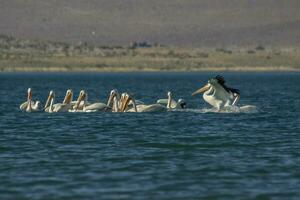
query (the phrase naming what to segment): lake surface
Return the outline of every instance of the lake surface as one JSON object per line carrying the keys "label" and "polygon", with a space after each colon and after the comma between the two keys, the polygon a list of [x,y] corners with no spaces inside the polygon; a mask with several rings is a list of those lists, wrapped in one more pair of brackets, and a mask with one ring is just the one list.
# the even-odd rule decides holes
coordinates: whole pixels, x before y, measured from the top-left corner
{"label": "lake surface", "polygon": [[[204,102],[201,96],[191,97],[191,93],[206,83],[208,79],[218,74],[215,73],[106,73],[46,73],[1,73],[0,79],[0,199],[185,199],[300,199],[300,193],[300,73],[221,73],[227,81],[227,85],[241,89],[240,105],[255,105],[260,111],[253,113],[223,113],[203,112],[209,105]],[[80,89],[88,90],[90,102],[99,100],[106,102],[110,90],[116,88],[121,92],[127,91],[146,103],[152,103],[161,98],[166,98],[167,91],[171,90],[175,99],[184,98],[190,109],[184,112],[145,113],[22,113],[19,109],[19,104],[25,101],[28,86],[33,89],[33,99],[38,99],[45,103],[49,90],[55,90],[57,102],[62,100],[67,89],[71,88],[77,97]]]}

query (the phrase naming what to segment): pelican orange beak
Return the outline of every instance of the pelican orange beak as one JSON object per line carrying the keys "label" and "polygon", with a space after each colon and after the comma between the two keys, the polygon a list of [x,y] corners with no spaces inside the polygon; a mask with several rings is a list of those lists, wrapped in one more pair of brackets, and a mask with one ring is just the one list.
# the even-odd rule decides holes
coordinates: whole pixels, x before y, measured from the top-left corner
{"label": "pelican orange beak", "polygon": [[113,98],[115,97],[115,92],[113,89],[110,93],[107,103],[107,106],[112,107]]}
{"label": "pelican orange beak", "polygon": [[46,109],[49,105],[52,98],[54,98],[54,92],[51,90],[48,96],[44,109]]}
{"label": "pelican orange beak", "polygon": [[129,103],[132,99],[128,94],[126,94],[123,99],[121,110],[121,112],[124,112],[126,109]]}
{"label": "pelican orange beak", "polygon": [[72,90],[68,89],[66,93],[65,97],[63,101],[63,104],[67,104],[71,102],[72,96]]}
{"label": "pelican orange beak", "polygon": [[193,96],[200,93],[207,91],[210,87],[210,84],[209,83],[207,84],[201,88],[197,90],[193,93],[192,92],[192,96]]}
{"label": "pelican orange beak", "polygon": [[81,90],[76,102],[75,107],[75,109],[78,109],[80,104],[83,99],[84,101],[84,99],[86,95],[85,96],[85,91],[83,90]]}
{"label": "pelican orange beak", "polygon": [[120,101],[120,105],[119,105],[121,113],[122,112],[124,112],[128,105],[131,98],[130,97],[127,93],[123,93],[121,96]]}
{"label": "pelican orange beak", "polygon": [[28,88],[27,95],[27,100],[31,100],[32,98],[32,93],[31,88]]}
{"label": "pelican orange beak", "polygon": [[127,95],[126,93],[123,93],[120,98],[119,103],[119,109],[122,113],[123,111],[123,107],[125,110],[125,102],[126,104],[125,100]]}

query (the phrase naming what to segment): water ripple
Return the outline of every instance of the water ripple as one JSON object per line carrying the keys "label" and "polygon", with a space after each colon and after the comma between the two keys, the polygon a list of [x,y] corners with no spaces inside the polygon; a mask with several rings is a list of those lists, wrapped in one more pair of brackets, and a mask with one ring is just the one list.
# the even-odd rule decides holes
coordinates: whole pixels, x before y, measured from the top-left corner
{"label": "water ripple", "polygon": [[[299,74],[245,74],[233,73],[225,74],[230,84],[238,85],[242,92],[241,105],[257,105],[259,112],[213,112],[198,98],[190,99],[190,93],[208,78],[211,74],[127,74],[123,75],[113,74],[63,74],[57,77],[56,74],[43,75],[41,79],[39,74],[7,74],[0,74],[1,83],[0,98],[0,163],[0,199],[184,199],[298,199],[300,183],[300,139],[299,102],[299,94],[291,91],[296,91],[299,84]],[[65,88],[72,87],[75,92],[83,88],[89,91],[103,91],[99,97],[91,95],[91,100],[106,99],[107,92],[111,89],[111,85],[131,92],[147,102],[153,102],[157,99],[165,96],[165,91],[171,90],[176,97],[188,99],[189,110],[163,113],[60,113],[56,114],[38,113],[31,114],[19,112],[18,106],[25,98],[26,87],[33,87],[35,97],[46,98],[48,89],[56,89],[62,97]],[[254,90],[248,89],[258,82],[265,82]],[[48,84],[42,84],[46,79]],[[286,90],[287,85],[291,90]]]}

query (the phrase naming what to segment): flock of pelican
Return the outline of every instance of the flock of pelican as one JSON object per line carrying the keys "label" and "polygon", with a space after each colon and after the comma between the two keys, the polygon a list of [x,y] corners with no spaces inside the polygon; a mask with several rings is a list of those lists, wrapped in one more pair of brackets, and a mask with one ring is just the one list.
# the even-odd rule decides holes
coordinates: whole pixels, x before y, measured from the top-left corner
{"label": "flock of pelican", "polygon": [[[172,93],[168,91],[166,99],[159,99],[156,103],[148,105],[139,100],[135,100],[132,95],[125,93],[119,94],[117,90],[113,89],[109,94],[107,102],[100,102],[90,103],[88,100],[88,94],[85,90],[81,90],[78,96],[77,100],[73,101],[73,93],[71,89],[67,89],[64,99],[62,103],[55,103],[55,95],[54,91],[50,91],[44,107],[42,109],[40,101],[32,101],[32,92],[31,88],[28,88],[27,93],[27,101],[26,101],[20,105],[20,109],[25,112],[36,112],[41,111],[50,113],[61,112],[160,112],[178,109],[186,109],[186,102],[182,99],[175,101],[172,97]],[[207,84],[194,92],[192,96],[203,93],[203,99],[215,109],[219,111],[229,106],[236,106],[240,96],[239,90],[227,87],[224,78],[218,75],[219,76],[209,79]]]}
{"label": "flock of pelican", "polygon": [[54,91],[50,91],[44,107],[40,108],[41,102],[32,100],[32,89],[28,87],[27,94],[27,101],[26,101],[20,105],[20,109],[25,112],[35,112],[42,111],[50,113],[61,112],[158,112],[167,111],[173,109],[184,109],[186,105],[185,101],[183,99],[179,99],[177,103],[172,97],[171,91],[167,93],[168,97],[167,99],[159,99],[156,104],[145,105],[142,101],[136,100],[130,95],[127,93],[123,93],[120,95],[116,89],[112,90],[109,95],[108,99],[106,103],[102,102],[98,102],[92,103],[88,102],[88,94],[85,90],[81,90],[78,97],[76,101],[73,101],[73,93],[71,89],[67,89],[64,99],[62,103],[54,103],[55,99],[55,95]]}

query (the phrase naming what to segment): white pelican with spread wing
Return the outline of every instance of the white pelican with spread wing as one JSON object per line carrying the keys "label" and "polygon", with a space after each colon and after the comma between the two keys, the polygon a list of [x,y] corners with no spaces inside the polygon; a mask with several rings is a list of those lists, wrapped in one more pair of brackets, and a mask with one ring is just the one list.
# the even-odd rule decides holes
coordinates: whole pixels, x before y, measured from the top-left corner
{"label": "white pelican with spread wing", "polygon": [[239,100],[240,96],[239,90],[227,87],[225,84],[225,82],[224,78],[220,76],[217,76],[214,78],[209,79],[207,84],[193,93],[193,97],[195,95],[203,92],[203,99],[208,103],[218,110],[228,106],[235,106]]}

